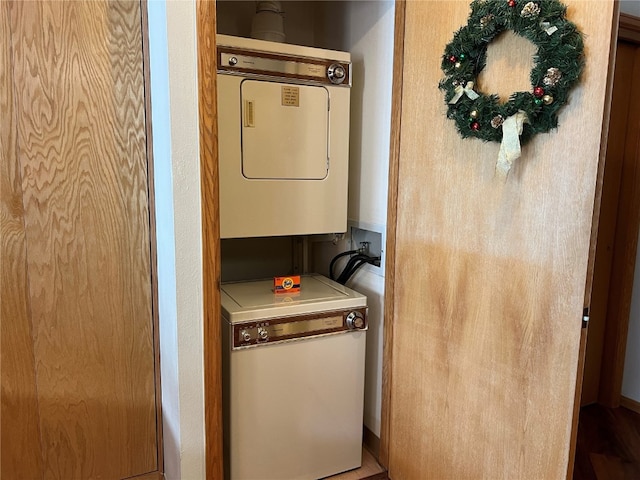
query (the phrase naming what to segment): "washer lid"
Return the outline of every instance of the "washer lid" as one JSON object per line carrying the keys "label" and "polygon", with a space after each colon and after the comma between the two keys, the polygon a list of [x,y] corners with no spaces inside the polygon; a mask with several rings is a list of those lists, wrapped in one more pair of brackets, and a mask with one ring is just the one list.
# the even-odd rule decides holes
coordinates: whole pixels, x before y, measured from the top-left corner
{"label": "washer lid", "polygon": [[222,284],[221,289],[221,301],[223,316],[233,323],[244,321],[325,311],[362,307],[366,306],[366,297],[325,277],[318,275],[306,275],[301,278],[301,292],[290,294],[275,294],[272,279]]}

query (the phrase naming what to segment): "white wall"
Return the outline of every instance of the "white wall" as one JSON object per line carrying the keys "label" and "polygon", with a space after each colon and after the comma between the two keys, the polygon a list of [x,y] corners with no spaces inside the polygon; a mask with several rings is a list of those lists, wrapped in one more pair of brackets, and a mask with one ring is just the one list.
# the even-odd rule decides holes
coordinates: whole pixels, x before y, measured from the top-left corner
{"label": "white wall", "polygon": [[149,21],[155,201],[157,225],[159,307],[165,476],[169,480],[205,479],[204,445],[203,326],[201,219],[198,136],[195,2],[174,1],[164,2],[153,0],[148,3]]}
{"label": "white wall", "polygon": [[[640,402],[640,245],[639,243],[637,253],[630,315],[622,390],[622,395],[635,401]],[[622,12],[640,17],[640,0],[622,0],[620,6]]]}
{"label": "white wall", "polygon": [[[361,228],[381,232],[386,232],[387,214],[387,197],[391,109],[394,28],[394,1],[344,1],[340,2],[318,2],[316,13],[316,41],[325,48],[332,48],[351,52],[353,67],[353,85],[351,91],[351,102],[349,192],[348,216],[350,223]],[[357,272],[347,285],[367,296],[369,309],[369,329],[367,336],[364,424],[379,438],[381,419],[382,362],[384,299],[384,269],[366,266]]]}
{"label": "white wall", "polygon": [[620,10],[621,12],[640,17],[640,0],[620,0]]}
{"label": "white wall", "polygon": [[[216,5],[217,17],[217,33],[251,38],[251,24],[257,3],[253,0],[218,0]],[[314,40],[314,18],[311,13],[313,2],[283,1],[281,5],[284,12],[286,43],[309,46],[316,46]]]}

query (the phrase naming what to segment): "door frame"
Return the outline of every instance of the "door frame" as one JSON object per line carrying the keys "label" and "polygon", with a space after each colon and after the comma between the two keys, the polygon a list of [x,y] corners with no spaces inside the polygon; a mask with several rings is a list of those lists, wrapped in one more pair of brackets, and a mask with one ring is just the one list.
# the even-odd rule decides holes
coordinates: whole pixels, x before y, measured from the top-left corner
{"label": "door frame", "polygon": [[389,471],[390,424],[392,404],[391,392],[392,378],[393,331],[394,306],[393,302],[395,285],[395,263],[397,211],[401,128],[403,87],[404,45],[405,28],[406,0],[397,0],[395,6],[394,47],[393,58],[393,76],[391,110],[391,130],[389,164],[387,218],[387,226],[385,268],[384,324],[383,333],[382,388],[380,441],[379,462],[385,469]]}
{"label": "door frame", "polygon": [[147,182],[149,213],[149,235],[151,288],[152,288],[151,296],[153,339],[156,400],[157,465],[157,476],[164,474],[164,445],[162,407],[162,395],[160,357],[159,312],[158,275],[157,248],[157,234],[155,202],[155,191],[153,145],[153,137],[151,91],[150,55],[148,20],[148,0],[140,0],[142,54],[144,85],[144,101],[147,165]]}
{"label": "door frame", "polygon": [[223,478],[222,383],[220,309],[220,258],[218,158],[216,71],[216,0],[197,0],[196,5],[197,58],[198,72],[198,110],[202,216],[203,274],[203,325],[204,373],[205,461],[206,479],[213,480]]}
{"label": "door frame", "polygon": [[[598,401],[603,405],[614,408],[621,404],[621,394],[632,296],[638,239],[638,232],[640,228],[640,187],[633,184],[634,180],[640,177],[640,161],[623,166],[631,168],[622,175],[618,205],[629,205],[622,212],[619,208],[615,231],[614,251],[611,270],[606,319]],[[621,13],[617,40],[640,45],[640,18]],[[636,145],[636,153],[640,149],[640,145]]]}

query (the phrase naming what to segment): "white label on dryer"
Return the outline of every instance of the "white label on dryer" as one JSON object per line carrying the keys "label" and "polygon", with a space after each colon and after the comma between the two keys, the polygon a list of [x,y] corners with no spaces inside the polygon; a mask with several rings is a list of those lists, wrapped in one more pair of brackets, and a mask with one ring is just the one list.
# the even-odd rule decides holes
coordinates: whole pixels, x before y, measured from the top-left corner
{"label": "white label on dryer", "polygon": [[287,86],[281,86],[281,100],[282,106],[292,106],[299,107],[299,87]]}

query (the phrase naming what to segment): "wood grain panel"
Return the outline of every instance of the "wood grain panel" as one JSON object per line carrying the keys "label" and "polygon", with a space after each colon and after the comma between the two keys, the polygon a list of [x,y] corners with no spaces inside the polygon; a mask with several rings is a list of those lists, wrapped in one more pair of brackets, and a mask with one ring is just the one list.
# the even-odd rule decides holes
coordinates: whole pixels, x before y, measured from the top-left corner
{"label": "wood grain panel", "polygon": [[216,1],[198,0],[196,5],[198,50],[198,97],[200,152],[203,246],[204,346],[206,464],[206,479],[215,480],[223,478],[223,452],[221,338],[220,275],[219,189],[218,178],[218,140],[216,88]]}
{"label": "wood grain panel", "polygon": [[21,478],[29,479],[42,478],[42,459],[41,455],[38,408],[26,265],[26,247],[22,198],[21,178],[16,153],[16,112],[14,104],[14,91],[9,14],[9,2],[1,2],[0,8],[0,109],[3,119],[0,135],[0,311],[1,337],[0,356],[1,389],[0,424],[0,478],[8,479]]}
{"label": "wood grain panel", "polygon": [[19,155],[24,199],[29,279],[45,473],[46,478],[121,478],[156,470],[156,423],[149,248],[149,219],[146,164],[140,4],[136,1],[89,2],[15,2],[11,13],[17,90]]}
{"label": "wood grain panel", "polygon": [[[493,174],[499,145],[460,139],[447,115],[438,86],[441,56],[454,31],[465,24],[470,9],[466,1],[406,2],[404,46],[404,61],[395,245],[394,281],[393,310],[393,328],[392,378],[389,440],[389,476],[395,480],[422,478],[516,478],[520,479],[563,478],[567,475],[582,314],[607,81],[614,2],[585,2],[568,0],[569,15],[584,31],[588,61],[581,84],[573,90],[568,104],[561,112],[559,130],[534,138],[504,182]],[[523,74],[516,68],[502,72],[507,85]],[[501,38],[493,48],[497,57],[512,46]]]}

